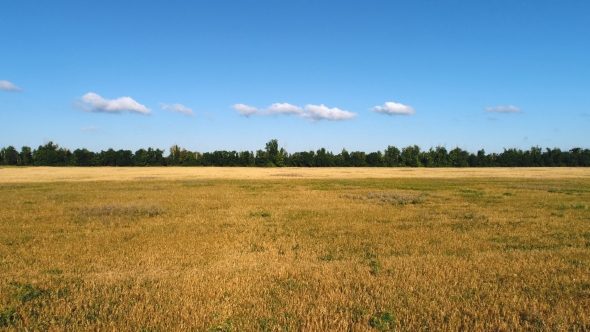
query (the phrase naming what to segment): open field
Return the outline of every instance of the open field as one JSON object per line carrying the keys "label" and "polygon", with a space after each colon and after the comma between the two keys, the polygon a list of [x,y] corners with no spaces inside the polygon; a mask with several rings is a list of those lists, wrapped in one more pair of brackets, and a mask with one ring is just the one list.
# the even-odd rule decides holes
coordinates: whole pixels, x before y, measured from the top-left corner
{"label": "open field", "polygon": [[590,179],[590,168],[552,168],[548,167],[530,168],[386,168],[354,168],[350,167],[310,168],[291,167],[287,168],[197,167],[44,167],[22,167],[0,166],[0,183],[43,182],[101,181],[177,180],[212,179],[231,180],[235,179],[246,180],[259,180],[264,179],[271,180],[283,178],[327,179],[406,178],[486,178],[553,179]]}
{"label": "open field", "polygon": [[342,168],[316,169],[288,168],[4,168],[0,168],[0,330],[106,330],[155,331],[182,330],[207,331],[268,331],[509,330],[590,331],[590,169],[574,168],[502,169],[367,169]]}

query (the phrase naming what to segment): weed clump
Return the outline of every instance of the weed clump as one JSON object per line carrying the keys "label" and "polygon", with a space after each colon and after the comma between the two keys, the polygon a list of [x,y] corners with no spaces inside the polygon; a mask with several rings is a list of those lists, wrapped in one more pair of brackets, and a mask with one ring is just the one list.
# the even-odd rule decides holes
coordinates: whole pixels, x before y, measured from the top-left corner
{"label": "weed clump", "polygon": [[262,211],[264,212],[250,212],[250,216],[253,217],[264,217],[262,218],[270,217],[271,215],[270,213],[266,212]]}
{"label": "weed clump", "polygon": [[14,306],[3,306],[1,307],[0,308],[0,327],[7,327],[12,324],[13,320],[14,320],[15,310]]}
{"label": "weed clump", "polygon": [[21,285],[19,284],[14,284],[18,287],[16,291],[13,295],[14,298],[22,303],[24,303],[34,299],[38,297],[43,294],[43,290],[39,289],[32,285],[28,284]]}
{"label": "weed clump", "polygon": [[369,193],[365,195],[359,195],[345,194],[341,197],[360,200],[366,200],[376,202],[385,203],[389,203],[395,205],[399,205],[418,204],[421,202],[424,195],[422,194],[417,195],[397,193],[393,192],[394,193]]}
{"label": "weed clump", "polygon": [[379,312],[369,320],[369,325],[379,331],[392,331],[395,320],[394,316],[389,312]]}
{"label": "weed clump", "polygon": [[376,277],[379,271],[382,267],[381,263],[377,260],[371,260],[369,264],[369,265],[371,269],[371,274]]}
{"label": "weed clump", "polygon": [[250,252],[264,252],[266,250],[264,246],[259,244],[251,243],[250,246]]}
{"label": "weed clump", "polygon": [[153,217],[164,214],[163,208],[159,206],[137,205],[136,204],[126,205],[110,204],[106,205],[87,207],[80,208],[80,214],[91,217],[116,216],[142,216]]}
{"label": "weed clump", "polygon": [[375,199],[380,201],[384,203],[389,203],[401,205],[416,204],[420,203],[423,195],[412,195],[408,194],[390,193],[370,193],[366,195],[368,199]]}

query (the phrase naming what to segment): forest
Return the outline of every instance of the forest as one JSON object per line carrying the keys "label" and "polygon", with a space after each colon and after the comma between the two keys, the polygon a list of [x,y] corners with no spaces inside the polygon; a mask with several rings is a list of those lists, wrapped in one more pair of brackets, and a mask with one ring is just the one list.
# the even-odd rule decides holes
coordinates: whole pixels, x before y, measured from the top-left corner
{"label": "forest", "polygon": [[586,167],[590,166],[590,150],[579,148],[563,151],[558,148],[547,148],[533,147],[525,151],[518,149],[505,149],[500,153],[486,153],[483,149],[474,154],[457,147],[449,151],[444,147],[438,146],[427,151],[416,145],[400,148],[389,146],[383,151],[367,152],[342,150],[338,155],[323,148],[317,150],[289,153],[283,148],[279,148],[278,140],[274,139],[267,142],[265,148],[255,151],[234,151],[192,152],[175,145],[170,148],[167,157],[164,150],[148,148],[135,151],[110,149],[106,151],[94,152],[84,149],[70,150],[52,142],[40,145],[36,150],[24,145],[19,152],[13,145],[0,149],[0,165],[32,166],[185,166],[258,167]]}

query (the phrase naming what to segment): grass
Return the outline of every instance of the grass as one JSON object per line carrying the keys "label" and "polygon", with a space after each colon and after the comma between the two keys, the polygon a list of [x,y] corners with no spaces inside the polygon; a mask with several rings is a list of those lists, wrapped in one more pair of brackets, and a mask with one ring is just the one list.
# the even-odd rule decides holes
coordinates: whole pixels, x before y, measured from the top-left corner
{"label": "grass", "polygon": [[163,213],[163,209],[159,206],[143,206],[135,204],[125,205],[114,204],[109,204],[97,206],[85,206],[80,208],[76,214],[90,217],[111,216],[141,216],[154,217],[159,215]]}
{"label": "grass", "polygon": [[418,195],[408,194],[402,194],[394,192],[392,193],[370,192],[365,195],[343,194],[342,197],[354,199],[367,200],[375,202],[383,203],[387,203],[395,205],[418,204],[422,199],[423,194]]}
{"label": "grass", "polygon": [[319,169],[231,169],[233,174],[217,168],[75,169],[1,168],[0,177],[0,330],[117,330],[140,331],[186,330],[205,331],[276,331],[301,330],[367,331],[462,330],[561,330],[582,331],[590,329],[590,189],[590,169],[525,170],[493,169],[463,173],[455,169],[430,170],[336,169],[334,175]]}

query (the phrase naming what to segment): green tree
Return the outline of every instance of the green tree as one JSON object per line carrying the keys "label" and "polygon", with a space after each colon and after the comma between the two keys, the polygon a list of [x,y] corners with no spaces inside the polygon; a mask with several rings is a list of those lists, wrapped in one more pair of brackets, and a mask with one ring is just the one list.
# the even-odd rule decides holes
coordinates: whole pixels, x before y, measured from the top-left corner
{"label": "green tree", "polygon": [[420,153],[420,157],[419,157],[421,164],[425,167],[437,167],[436,163],[435,162],[436,155],[436,151],[431,148],[430,147],[429,151],[424,151]]}
{"label": "green tree", "polygon": [[[274,166],[283,167],[285,164],[286,151],[282,147],[279,151],[278,139],[273,139],[266,143],[265,151],[267,155],[269,160]],[[271,166],[273,165],[268,165]]]}
{"label": "green tree", "polygon": [[33,155],[34,165],[39,166],[59,166],[60,162],[60,155],[58,152],[59,146],[51,141],[42,146],[39,146],[37,150],[33,151]]}
{"label": "green tree", "polygon": [[117,162],[118,156],[117,151],[111,148],[110,148],[106,151],[102,151],[96,156],[95,161],[98,166],[117,166]]}
{"label": "green tree", "polygon": [[71,165],[72,157],[72,152],[68,149],[63,147],[58,149],[57,154],[58,154],[59,162],[58,166],[64,166]]}
{"label": "green tree", "polygon": [[94,165],[94,161],[95,155],[94,153],[86,149],[76,149],[73,153],[72,161],[72,165],[75,166],[92,166]]}
{"label": "green tree", "polygon": [[181,158],[181,150],[179,146],[175,144],[171,147],[170,148],[170,153],[168,157],[167,158],[167,164],[171,166],[177,166],[181,164],[182,163]]}
{"label": "green tree", "polygon": [[469,154],[468,152],[463,150],[458,147],[456,147],[456,148],[450,151],[448,157],[450,166],[455,167],[468,167],[469,165],[468,160]]}
{"label": "green tree", "polygon": [[367,165],[366,162],[366,156],[365,152],[357,151],[350,153],[350,166],[355,167],[364,167]]}
{"label": "green tree", "polygon": [[376,152],[372,152],[366,155],[366,162],[367,166],[374,167],[380,167],[384,166],[384,159],[382,154],[380,150]]}
{"label": "green tree", "polygon": [[343,148],[341,153],[337,155],[334,157],[335,165],[339,167],[349,167],[350,165],[350,156],[349,152],[345,149]]}
{"label": "green tree", "polygon": [[320,148],[322,149],[317,150],[315,156],[315,166],[318,167],[331,167],[335,165],[334,158],[333,154],[331,152],[327,152],[325,148]]}
{"label": "green tree", "polygon": [[578,161],[578,166],[582,166],[586,167],[590,166],[590,150],[588,149],[583,149],[582,151],[581,149],[580,155]]}
{"label": "green tree", "polygon": [[275,159],[275,163],[278,167],[282,167],[287,166],[288,160],[289,155],[285,149],[281,147],[278,154],[276,155]]}
{"label": "green tree", "polygon": [[261,150],[257,150],[256,152],[255,161],[255,165],[259,167],[263,167],[274,166],[274,165],[271,160],[267,151]]}
{"label": "green tree", "polygon": [[19,163],[19,154],[17,150],[12,146],[8,146],[7,148],[2,148],[4,149],[0,150],[0,154],[2,154],[3,162],[6,165],[18,165]]}
{"label": "green tree", "polygon": [[311,167],[315,166],[315,155],[314,151],[310,151],[308,152],[302,151],[304,152],[297,152],[293,153],[290,157],[290,159],[292,166],[299,167]]}
{"label": "green tree", "polygon": [[477,162],[476,166],[481,167],[485,167],[489,166],[488,158],[487,157],[484,149],[477,151]]}
{"label": "green tree", "polygon": [[134,166],[146,166],[147,156],[147,152],[145,149],[141,148],[134,153],[133,160]]}
{"label": "green tree", "polygon": [[26,146],[22,146],[20,154],[19,152],[19,165],[24,166],[32,165],[33,163],[32,151],[30,147]]}
{"label": "green tree", "polygon": [[509,148],[511,149],[504,149],[504,150],[499,156],[499,161],[500,166],[507,167],[517,167],[521,165],[522,164],[523,154],[522,150],[520,150],[513,148]]}
{"label": "green tree", "polygon": [[146,152],[146,165],[149,166],[165,166],[166,164],[166,160],[163,156],[164,151],[159,149],[155,149],[149,148]]}
{"label": "green tree", "polygon": [[400,151],[397,147],[393,146],[388,146],[386,150],[384,152],[383,158],[385,166],[390,167],[395,167],[400,166]]}
{"label": "green tree", "polygon": [[197,152],[191,152],[186,150],[182,150],[184,151],[182,159],[182,165],[185,166],[197,166],[201,165],[199,159],[200,154]]}
{"label": "green tree", "polygon": [[121,149],[116,152],[116,166],[133,166],[133,154],[131,150],[123,150]]}
{"label": "green tree", "polygon": [[433,162],[436,167],[446,167],[450,166],[450,164],[448,158],[448,153],[445,147],[437,146],[435,149],[435,153]]}
{"label": "green tree", "polygon": [[239,165],[244,167],[255,166],[256,164],[255,156],[253,152],[249,151],[243,151],[238,154],[239,164]]}
{"label": "green tree", "polygon": [[531,157],[531,166],[537,167],[544,166],[544,161],[542,155],[542,150],[541,148],[537,146],[538,147],[531,147],[530,151]]}
{"label": "green tree", "polygon": [[418,167],[422,166],[421,162],[420,161],[420,148],[416,145],[412,146],[409,146],[402,149],[401,156],[401,163],[403,166]]}

